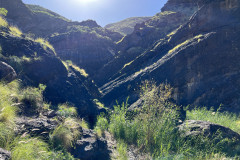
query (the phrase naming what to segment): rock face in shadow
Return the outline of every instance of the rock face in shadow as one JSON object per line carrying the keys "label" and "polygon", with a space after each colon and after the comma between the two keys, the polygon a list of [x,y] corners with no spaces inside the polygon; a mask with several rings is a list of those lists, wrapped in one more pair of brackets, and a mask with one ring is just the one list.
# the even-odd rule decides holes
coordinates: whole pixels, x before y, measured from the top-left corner
{"label": "rock face in shadow", "polygon": [[105,102],[110,104],[116,99],[121,101],[126,99],[127,95],[131,94],[129,103],[134,102],[138,99],[137,94],[135,90],[142,80],[151,80],[155,81],[159,84],[168,81],[175,89],[174,98],[178,104],[185,105],[191,104],[194,105],[219,107],[221,103],[226,110],[235,111],[239,111],[239,105],[240,101],[239,96],[240,92],[239,79],[240,79],[239,68],[239,51],[240,45],[239,41],[240,25],[240,9],[239,1],[211,0],[213,1],[199,1],[198,5],[199,9],[186,24],[181,27],[172,35],[161,40],[153,47],[135,59],[131,64],[127,65],[115,79],[101,87],[104,97]]}
{"label": "rock face in shadow", "polygon": [[0,44],[2,49],[0,61],[10,64],[17,72],[18,76],[17,78],[21,79],[23,84],[26,86],[36,86],[36,87],[40,84],[46,85],[46,89],[44,93],[45,100],[53,105],[57,105],[60,103],[64,103],[68,102],[77,107],[80,117],[87,119],[92,125],[99,111],[98,107],[93,103],[93,99],[97,98],[100,94],[97,88],[91,79],[86,78],[73,68],[66,69],[66,68],[62,62],[54,53],[51,49],[45,48],[40,44],[31,39],[26,37],[24,34],[20,36],[15,36],[11,34],[7,28],[1,28],[0,39]]}
{"label": "rock face in shadow", "polygon": [[186,2],[181,0],[177,4],[173,5],[168,1],[165,6],[160,13],[157,14],[150,19],[142,23],[135,26],[133,33],[126,36],[120,41],[117,43],[117,47],[118,53],[113,60],[112,60],[107,64],[96,74],[95,79],[99,86],[116,78],[121,74],[122,70],[143,53],[145,52],[154,46],[159,43],[160,40],[167,36],[172,35],[177,28],[181,25],[185,24],[189,20],[192,15],[197,9],[197,5],[196,1],[191,0]]}
{"label": "rock face in shadow", "polygon": [[14,69],[9,65],[5,63],[0,61],[0,80],[6,81],[9,82],[14,81],[12,80],[16,79],[17,75]]}

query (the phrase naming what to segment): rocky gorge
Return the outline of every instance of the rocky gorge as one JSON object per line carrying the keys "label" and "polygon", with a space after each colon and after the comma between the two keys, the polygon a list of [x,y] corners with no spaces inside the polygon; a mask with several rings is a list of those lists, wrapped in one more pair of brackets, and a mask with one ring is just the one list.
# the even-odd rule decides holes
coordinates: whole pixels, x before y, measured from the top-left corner
{"label": "rocky gorge", "polygon": [[[199,142],[193,137],[201,137],[204,142],[203,146],[207,146],[205,140],[218,149],[212,151],[213,156],[222,156],[239,158],[239,144],[240,138],[238,126],[239,121],[240,87],[239,58],[240,50],[240,0],[168,0],[159,13],[152,17],[143,17],[138,21],[134,18],[114,24],[110,27],[102,27],[93,20],[88,20],[81,22],[74,22],[40,6],[24,4],[21,0],[0,0],[0,93],[0,125],[2,129],[0,133],[0,159],[17,159],[25,154],[20,154],[24,147],[32,142],[48,147],[42,149],[44,153],[40,159],[79,159],[83,160],[108,159],[152,159],[157,158],[182,159],[192,157],[187,148],[182,154],[175,144],[165,150],[156,150],[164,140],[158,137],[163,129],[168,131],[172,141],[178,141],[180,147],[187,144],[192,147]],[[146,85],[150,80],[154,85],[146,89],[147,93],[141,94],[140,87]],[[201,112],[195,106],[206,109],[200,110],[210,116],[200,119],[196,116]],[[124,35],[121,30],[122,26],[127,27],[132,29]],[[227,117],[229,123],[224,126],[219,119]],[[149,126],[160,130],[154,132],[144,126]],[[221,116],[218,120],[210,120],[206,118]],[[10,138],[6,140],[6,135],[11,135],[20,139]],[[229,119],[234,119],[231,127]],[[197,148],[197,152],[207,150]],[[207,159],[210,154],[201,157]],[[162,128],[157,128],[166,123]]]}

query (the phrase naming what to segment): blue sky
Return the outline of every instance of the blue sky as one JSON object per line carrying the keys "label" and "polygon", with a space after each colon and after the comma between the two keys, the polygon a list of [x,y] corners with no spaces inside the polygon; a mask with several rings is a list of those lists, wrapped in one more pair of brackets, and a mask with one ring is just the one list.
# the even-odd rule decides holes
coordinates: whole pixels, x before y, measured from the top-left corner
{"label": "blue sky", "polygon": [[99,25],[104,26],[107,24],[119,21],[130,17],[143,16],[152,16],[159,12],[162,7],[166,2],[168,0],[23,0],[24,3],[31,4],[37,4],[43,7],[51,10],[65,17],[74,21],[80,21],[90,19],[96,20]]}

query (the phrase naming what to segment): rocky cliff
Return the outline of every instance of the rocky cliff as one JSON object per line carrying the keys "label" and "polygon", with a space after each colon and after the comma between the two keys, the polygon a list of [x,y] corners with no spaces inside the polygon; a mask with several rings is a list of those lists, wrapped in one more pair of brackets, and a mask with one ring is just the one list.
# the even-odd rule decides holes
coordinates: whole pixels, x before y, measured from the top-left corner
{"label": "rocky cliff", "polygon": [[[239,52],[240,11],[239,0],[233,0],[229,1],[223,0],[202,0],[198,2],[199,9],[191,18],[187,23],[183,25],[176,31],[162,39],[151,48],[141,55],[130,64],[125,66],[117,78],[108,83],[101,88],[104,94],[105,101],[111,104],[111,99],[118,99],[123,100],[131,93],[130,101],[133,102],[137,99],[135,90],[137,84],[144,80],[152,80],[158,83],[169,82],[175,89],[175,97],[176,102],[182,105],[187,105],[189,104],[203,106],[213,106],[218,107],[221,103],[226,110],[239,111]],[[174,5],[174,1],[168,1],[170,2]]]}
{"label": "rocky cliff", "polygon": [[86,69],[89,74],[93,74],[111,59],[112,59],[116,52],[115,46],[114,42],[119,41],[123,36],[119,33],[115,32],[105,29],[98,25],[95,21],[91,20],[80,22],[73,22],[53,12],[39,6],[31,5],[26,5],[20,0],[8,0],[10,1],[0,0],[0,7],[6,8],[8,10],[7,19],[9,23],[17,26],[25,33],[29,36],[35,38],[42,37],[50,41],[58,54],[63,60],[71,60],[77,65]]}
{"label": "rocky cliff", "polygon": [[119,22],[109,24],[104,27],[104,28],[117,32],[121,33],[122,35],[126,35],[131,34],[134,30],[134,28],[136,24],[140,24],[150,19],[152,17],[130,17],[132,18],[128,18]]}
{"label": "rocky cliff", "polygon": [[54,50],[48,47],[47,44],[41,43],[36,40],[30,38],[16,28],[7,23],[1,15],[0,34],[0,42],[1,50],[0,54],[1,70],[0,69],[1,80],[3,77],[5,81],[10,81],[16,78],[21,79],[24,86],[37,86],[41,84],[47,85],[44,94],[45,100],[53,105],[57,106],[59,104],[68,102],[72,104],[78,108],[79,115],[86,118],[89,122],[93,122],[99,112],[99,110],[93,101],[93,99],[98,98],[100,94],[96,86],[89,77],[85,77],[80,74],[78,70],[72,67],[66,67],[58,57],[56,57]]}
{"label": "rocky cliff", "polygon": [[150,48],[157,44],[159,40],[164,38],[165,36],[173,34],[178,27],[186,23],[197,9],[197,5],[196,1],[186,1],[182,0],[175,4],[175,2],[173,6],[172,1],[167,2],[167,4],[163,7],[162,12],[157,14],[149,20],[141,24],[136,25],[134,29],[133,33],[126,36],[120,41],[117,44],[118,53],[113,60],[112,60],[100,70],[96,76],[97,82],[99,86],[103,84],[116,78],[115,74],[119,72],[133,61],[137,57]]}

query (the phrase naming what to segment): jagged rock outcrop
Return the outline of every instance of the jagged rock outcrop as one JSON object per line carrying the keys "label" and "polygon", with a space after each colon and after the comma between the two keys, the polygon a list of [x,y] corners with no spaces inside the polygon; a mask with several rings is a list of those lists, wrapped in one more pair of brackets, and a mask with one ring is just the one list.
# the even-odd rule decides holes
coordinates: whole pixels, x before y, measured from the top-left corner
{"label": "jagged rock outcrop", "polygon": [[11,157],[11,153],[10,152],[5,150],[1,148],[0,149],[0,160],[9,160]]}
{"label": "jagged rock outcrop", "polygon": [[76,146],[75,147],[72,151],[72,153],[76,159],[77,158],[84,160],[92,160],[97,159],[106,160],[110,160],[110,151],[107,145],[107,142],[104,138],[100,137],[96,137],[98,136],[91,131],[93,130],[83,129],[83,131],[81,139],[76,142]]}
{"label": "jagged rock outcrop", "polygon": [[16,79],[17,75],[14,69],[9,65],[5,63],[0,61],[0,80],[3,80],[9,82],[14,81],[12,80]]}
{"label": "jagged rock outcrop", "polygon": [[223,104],[223,108],[227,110],[239,112],[239,92],[240,88],[239,83],[240,76],[239,71],[239,53],[240,12],[239,1],[235,0],[228,1],[222,0],[210,0],[208,1],[199,1],[199,9],[186,24],[181,27],[172,35],[161,40],[152,48],[140,56],[130,64],[125,67],[117,77],[117,78],[105,85],[101,89],[105,95],[104,98],[108,105],[112,103],[111,99],[125,100],[127,96],[131,92],[130,102],[134,102],[138,99],[135,90],[137,85],[142,81],[147,79],[155,81],[159,84],[168,81],[175,89],[175,93],[174,97],[177,103],[183,105],[188,105],[188,104],[204,106],[214,106],[218,108],[220,104]]}
{"label": "jagged rock outcrop", "polygon": [[15,120],[16,124],[16,128],[15,131],[17,135],[30,135],[34,137],[34,136],[38,137],[42,136],[40,137],[47,139],[49,138],[49,134],[57,127],[59,122],[56,122],[58,121],[52,119],[48,119],[47,117],[38,118],[34,118],[22,117]]}
{"label": "jagged rock outcrop", "polygon": [[119,22],[109,24],[104,27],[104,28],[117,32],[121,33],[122,35],[126,35],[131,34],[134,30],[134,26],[135,28],[136,24],[140,24],[150,19],[152,17],[130,17],[132,18],[128,18]]}
{"label": "jagged rock outcrop", "polygon": [[189,20],[192,15],[197,9],[197,2],[192,0],[188,1],[180,0],[182,1],[178,1],[176,5],[172,5],[169,1],[165,6],[160,13],[157,14],[150,19],[143,23],[136,25],[132,34],[125,36],[122,40],[118,42],[117,46],[119,51],[115,58],[103,67],[98,73],[95,77],[96,81],[100,86],[105,83],[114,79],[119,76],[115,74],[118,73],[132,62],[137,57],[143,53],[154,45],[158,44],[158,41],[168,35],[169,36],[175,32],[173,31],[181,25],[185,24]]}

